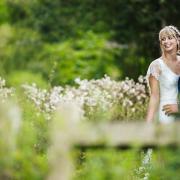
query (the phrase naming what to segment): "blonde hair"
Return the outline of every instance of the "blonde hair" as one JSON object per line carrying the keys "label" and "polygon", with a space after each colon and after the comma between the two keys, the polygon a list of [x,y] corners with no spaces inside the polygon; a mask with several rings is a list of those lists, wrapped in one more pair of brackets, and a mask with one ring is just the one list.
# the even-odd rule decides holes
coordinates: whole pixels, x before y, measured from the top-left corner
{"label": "blonde hair", "polygon": [[[161,40],[162,42],[163,37],[168,37],[166,36],[174,37],[176,39],[177,43],[177,52],[179,55],[180,51],[180,32],[177,27],[170,25],[171,26],[166,26],[162,29],[160,30],[159,35],[160,47],[161,45]],[[163,50],[161,46],[161,51],[163,52]]]}

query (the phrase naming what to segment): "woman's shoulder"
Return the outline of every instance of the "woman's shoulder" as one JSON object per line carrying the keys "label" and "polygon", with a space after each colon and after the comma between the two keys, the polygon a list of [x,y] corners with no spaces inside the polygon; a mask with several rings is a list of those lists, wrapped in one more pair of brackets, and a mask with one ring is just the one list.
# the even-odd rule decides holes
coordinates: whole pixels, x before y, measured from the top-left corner
{"label": "woman's shoulder", "polygon": [[154,63],[160,63],[161,61],[161,57],[154,59],[151,63],[151,64]]}
{"label": "woman's shoulder", "polygon": [[147,71],[147,75],[149,76],[150,74],[156,77],[156,79],[158,79],[160,75],[162,70],[161,59],[162,58],[158,58],[154,60],[150,63],[150,64]]}
{"label": "woman's shoulder", "polygon": [[162,70],[161,65],[161,60],[162,59],[158,58],[154,60],[150,63],[150,64],[147,71],[146,76],[147,81],[148,83],[148,87],[149,85],[149,77],[152,76],[157,80],[159,80],[161,73]]}
{"label": "woman's shoulder", "polygon": [[162,61],[161,57],[158,58],[152,61],[151,62],[149,66],[151,67],[152,66],[159,66],[160,68],[161,64],[161,60]]}

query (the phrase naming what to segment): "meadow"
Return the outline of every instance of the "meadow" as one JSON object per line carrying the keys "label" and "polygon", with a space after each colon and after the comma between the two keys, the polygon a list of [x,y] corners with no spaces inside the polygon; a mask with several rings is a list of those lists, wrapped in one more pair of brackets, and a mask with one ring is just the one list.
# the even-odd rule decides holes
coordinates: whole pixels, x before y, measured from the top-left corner
{"label": "meadow", "polygon": [[[111,147],[82,149],[74,147],[67,157],[66,155],[67,146],[74,138],[73,130],[76,126],[81,131],[80,124],[90,122],[95,126],[99,123],[113,122],[118,121],[135,121],[133,120],[143,121],[145,116],[148,97],[146,81],[144,77],[140,76],[138,82],[127,78],[122,81],[115,81],[106,75],[101,79],[93,80],[87,80],[75,79],[76,86],[66,86],[64,87],[58,86],[48,89],[43,89],[34,84],[22,84],[19,88],[7,87],[6,82],[2,77],[0,80],[0,90],[1,104],[0,109],[1,117],[0,130],[1,134],[0,149],[0,167],[1,165],[0,176],[1,179],[84,179],[90,180],[95,179],[99,180],[110,179],[157,179],[157,177],[163,177],[160,179],[178,179],[179,175],[179,148],[173,149],[163,148],[144,150],[137,148],[123,150]],[[73,170],[67,163],[67,158],[69,158],[74,167]],[[56,169],[60,170],[55,178],[53,174]],[[63,136],[68,136],[68,142],[63,141]],[[64,121],[61,120],[63,114]],[[66,176],[70,174],[73,176]]]}

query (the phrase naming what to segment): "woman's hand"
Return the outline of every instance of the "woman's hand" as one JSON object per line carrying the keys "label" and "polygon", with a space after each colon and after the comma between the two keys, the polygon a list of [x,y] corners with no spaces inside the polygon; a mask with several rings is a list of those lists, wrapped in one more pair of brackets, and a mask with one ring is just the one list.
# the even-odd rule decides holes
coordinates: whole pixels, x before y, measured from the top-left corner
{"label": "woman's hand", "polygon": [[176,113],[178,113],[178,105],[176,104],[166,104],[168,105],[164,105],[162,110],[165,111],[165,114],[168,115]]}

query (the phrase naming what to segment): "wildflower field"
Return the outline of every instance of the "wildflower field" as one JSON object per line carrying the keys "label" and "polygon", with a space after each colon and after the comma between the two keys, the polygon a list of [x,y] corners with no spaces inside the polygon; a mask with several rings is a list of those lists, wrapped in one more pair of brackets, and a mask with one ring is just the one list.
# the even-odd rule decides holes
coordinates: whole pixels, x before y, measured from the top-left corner
{"label": "wildflower field", "polygon": [[[25,180],[34,179],[32,180],[49,179],[101,180],[110,179],[114,180],[123,179],[127,180],[136,179],[155,179],[170,180],[168,179],[178,180],[180,176],[179,174],[180,166],[179,148],[173,149],[164,148],[143,150],[136,148],[126,150],[122,150],[117,148],[101,147],[85,149],[81,148],[72,148],[72,152],[67,155],[67,147],[74,137],[73,131],[75,128],[80,130],[81,123],[91,123],[95,126],[99,123],[113,122],[118,121],[144,121],[148,99],[148,93],[145,78],[140,76],[137,82],[127,78],[121,81],[115,81],[105,75],[103,78],[94,80],[83,80],[76,78],[74,86],[59,86],[43,89],[34,84],[22,84],[18,87],[7,87],[6,82],[2,77],[0,80],[0,95],[1,99],[0,106],[0,133],[1,137],[0,142],[0,179],[20,179]],[[61,114],[62,110],[65,115],[65,123],[61,122]],[[68,141],[63,141],[63,137],[68,136]],[[72,164],[67,163],[68,157]],[[56,171],[56,178],[52,175]],[[73,163],[74,167],[70,167]]]}

